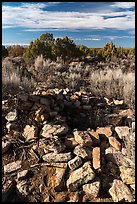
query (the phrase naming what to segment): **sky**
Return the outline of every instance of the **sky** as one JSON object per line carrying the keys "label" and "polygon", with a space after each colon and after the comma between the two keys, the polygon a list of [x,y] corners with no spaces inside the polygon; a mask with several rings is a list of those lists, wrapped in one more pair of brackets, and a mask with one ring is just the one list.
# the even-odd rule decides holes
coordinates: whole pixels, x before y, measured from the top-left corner
{"label": "sky", "polygon": [[73,40],[75,44],[80,45],[85,45],[89,47],[103,47],[107,43],[111,41],[117,46],[126,47],[135,47],[135,2],[2,2],[2,45],[11,45],[16,44],[25,45],[29,45],[30,41],[32,41],[40,37],[40,35],[47,32],[52,34],[55,39],[59,37],[62,38],[66,36]]}

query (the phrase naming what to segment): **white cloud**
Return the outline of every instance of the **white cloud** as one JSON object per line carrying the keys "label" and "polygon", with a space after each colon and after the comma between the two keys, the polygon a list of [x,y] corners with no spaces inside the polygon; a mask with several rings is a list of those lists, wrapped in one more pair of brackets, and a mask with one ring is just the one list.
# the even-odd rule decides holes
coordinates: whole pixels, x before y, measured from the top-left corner
{"label": "white cloud", "polygon": [[116,2],[112,5],[109,6],[114,7],[127,9],[136,7],[135,6],[135,2]]}
{"label": "white cloud", "polygon": [[81,40],[88,41],[98,41],[102,39],[100,38],[73,38],[74,40],[81,41]]}
{"label": "white cloud", "polygon": [[3,43],[4,46],[8,46],[19,45],[24,46],[24,45],[28,46],[30,44],[26,43]]}
{"label": "white cloud", "polygon": [[[128,29],[134,29],[135,27],[135,12],[126,10],[127,11],[118,12],[114,12],[113,7],[119,7],[123,5],[121,4],[116,4],[119,3],[134,3],[132,2],[116,2],[115,4],[111,5],[112,9],[109,13],[105,13],[101,11],[99,12],[60,12],[46,11],[42,9],[45,8],[51,4],[48,3],[57,3],[55,2],[48,2],[46,3],[39,3],[35,4],[29,3],[23,3],[20,7],[12,6],[3,6],[2,9],[2,24],[3,28],[8,28],[8,26],[13,27],[22,27],[26,29],[27,31],[31,31],[36,29],[36,31],[42,31],[46,29],[90,29],[88,28],[97,29],[103,29],[107,28],[123,30]],[[131,8],[132,4],[123,4],[125,9],[126,8]],[[108,17],[110,16],[114,18],[110,18],[104,19],[104,17]],[[122,16],[125,15],[125,17]]]}

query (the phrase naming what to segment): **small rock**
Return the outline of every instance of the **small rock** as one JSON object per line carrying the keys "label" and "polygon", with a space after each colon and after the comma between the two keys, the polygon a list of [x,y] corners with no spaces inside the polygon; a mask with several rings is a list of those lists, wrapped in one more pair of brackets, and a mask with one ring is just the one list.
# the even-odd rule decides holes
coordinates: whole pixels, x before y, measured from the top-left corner
{"label": "small rock", "polygon": [[75,153],[78,157],[79,156],[84,159],[91,159],[92,157],[92,152],[91,154],[92,150],[90,150],[90,149],[86,147],[82,147],[81,145],[77,145],[74,150],[73,153],[74,151],[74,155]]}
{"label": "small rock", "polygon": [[127,126],[118,126],[114,128],[116,129],[115,130],[118,135],[120,139],[123,139],[123,137],[127,137],[129,133],[129,127]]}
{"label": "small rock", "polygon": [[44,161],[49,162],[69,162],[67,161],[71,160],[72,155],[71,157],[71,152],[67,152],[69,153],[58,153],[60,154],[53,153],[49,153],[45,155],[42,157]]}
{"label": "small rock", "polygon": [[120,174],[121,180],[122,178],[123,183],[128,184],[126,185],[131,184],[129,185],[135,184],[135,170],[132,168],[127,168],[123,166],[120,166],[119,168],[121,173]]}
{"label": "small rock", "polygon": [[96,131],[98,134],[102,134],[106,136],[106,137],[110,137],[112,134],[111,127],[97,127]]}
{"label": "small rock", "polygon": [[83,146],[91,147],[93,143],[91,138],[87,131],[74,131],[73,135],[74,133],[74,137],[76,141],[76,142]]}
{"label": "small rock", "polygon": [[44,137],[48,137],[46,138],[51,137],[53,136],[51,135],[61,135],[67,133],[68,129],[67,125],[63,126],[61,125],[57,125],[45,124],[42,129],[40,135]]}
{"label": "small rock", "polygon": [[26,178],[27,175],[29,171],[28,170],[24,170],[20,172],[18,172],[17,177],[17,178],[21,180]]}
{"label": "small rock", "polygon": [[79,198],[80,200],[78,192],[70,192],[69,195],[69,200],[66,202],[79,202]]}
{"label": "small rock", "polygon": [[29,126],[31,125],[26,125],[24,129],[23,136],[24,134],[24,136],[27,140],[34,139],[36,137],[37,137],[38,132],[38,128],[33,125]]}
{"label": "small rock", "polygon": [[6,152],[7,152],[11,145],[11,142],[7,141],[6,142],[2,141],[2,154]]}
{"label": "small rock", "polygon": [[8,113],[5,118],[7,118],[5,119],[9,121],[7,122],[11,122],[16,120],[17,118],[17,110],[15,108],[14,110]]}
{"label": "small rock", "polygon": [[121,150],[121,143],[114,137],[109,137],[109,142],[115,149],[120,150]]}
{"label": "small rock", "polygon": [[124,200],[125,201],[132,202],[133,199],[132,194],[128,187],[120,180],[116,179],[114,179],[112,185],[112,186],[109,190],[110,195],[111,195],[114,202],[119,202]]}
{"label": "small rock", "polygon": [[94,198],[97,197],[100,189],[100,182],[99,181],[95,181],[97,182],[90,183],[83,185],[83,191],[89,196]]}
{"label": "small rock", "polygon": [[21,168],[21,161],[17,160],[19,161],[8,163],[10,164],[4,165],[4,173],[10,173],[15,171]]}
{"label": "small rock", "polygon": [[67,181],[67,188],[71,191],[76,191],[78,187],[82,185],[87,183],[89,181],[93,180],[95,176],[95,174],[91,167],[90,162],[85,162],[85,164],[81,167],[70,173],[70,175]]}
{"label": "small rock", "polygon": [[100,151],[100,147],[96,147],[94,148],[93,149],[92,155],[93,159],[93,165],[94,169],[100,169],[101,167],[101,158]]}
{"label": "small rock", "polygon": [[123,100],[113,100],[114,104],[117,105],[122,105],[123,104]]}
{"label": "small rock", "polygon": [[80,157],[76,156],[76,157],[68,162],[68,165],[71,170],[74,170],[79,167],[82,163],[82,161]]}

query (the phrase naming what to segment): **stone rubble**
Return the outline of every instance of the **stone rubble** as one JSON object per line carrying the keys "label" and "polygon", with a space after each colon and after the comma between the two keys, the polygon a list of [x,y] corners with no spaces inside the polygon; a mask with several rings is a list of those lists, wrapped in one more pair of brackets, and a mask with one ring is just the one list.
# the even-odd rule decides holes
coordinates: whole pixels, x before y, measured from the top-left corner
{"label": "stone rubble", "polygon": [[[2,183],[4,196],[7,192],[9,181],[15,180],[14,184],[17,196],[21,199],[25,198],[32,202],[89,202],[93,201],[98,202],[122,202],[120,201],[130,202],[134,201],[135,183],[135,128],[135,120],[131,110],[126,108],[122,101],[109,102],[108,100],[95,97],[88,93],[80,91],[73,93],[68,89],[50,89],[47,91],[42,89],[29,94],[24,92],[18,94],[17,99],[17,107],[8,109],[3,107],[3,127],[2,150],[2,175],[3,179]],[[3,102],[3,106],[9,102]],[[8,195],[13,195],[10,191]]]}

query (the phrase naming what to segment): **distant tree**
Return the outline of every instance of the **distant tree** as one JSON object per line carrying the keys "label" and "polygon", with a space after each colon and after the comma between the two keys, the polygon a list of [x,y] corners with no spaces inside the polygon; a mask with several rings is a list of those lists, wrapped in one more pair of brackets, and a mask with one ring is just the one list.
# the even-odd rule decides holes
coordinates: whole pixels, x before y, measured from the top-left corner
{"label": "distant tree", "polygon": [[10,46],[6,49],[8,50],[8,54],[10,57],[14,57],[23,56],[24,48],[23,46],[19,45],[12,45],[14,46]]}
{"label": "distant tree", "polygon": [[2,45],[2,57],[4,58],[8,56],[8,51],[6,47]]}

